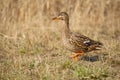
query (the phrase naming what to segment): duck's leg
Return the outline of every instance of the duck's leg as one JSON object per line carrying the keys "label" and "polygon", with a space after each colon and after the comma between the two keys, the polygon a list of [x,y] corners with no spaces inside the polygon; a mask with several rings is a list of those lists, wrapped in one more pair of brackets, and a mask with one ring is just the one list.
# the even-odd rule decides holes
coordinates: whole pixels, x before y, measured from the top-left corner
{"label": "duck's leg", "polygon": [[84,52],[79,52],[81,53],[76,53],[73,55],[69,57],[76,59],[74,60],[78,61],[79,60],[79,56],[85,55],[84,54]]}

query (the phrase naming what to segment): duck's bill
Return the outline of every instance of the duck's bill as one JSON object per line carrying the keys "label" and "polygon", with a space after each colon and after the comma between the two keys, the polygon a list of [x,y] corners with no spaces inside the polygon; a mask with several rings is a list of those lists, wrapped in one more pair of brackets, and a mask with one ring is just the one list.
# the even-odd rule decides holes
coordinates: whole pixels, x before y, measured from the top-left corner
{"label": "duck's bill", "polygon": [[52,18],[52,20],[61,20],[61,18],[59,17],[56,17]]}

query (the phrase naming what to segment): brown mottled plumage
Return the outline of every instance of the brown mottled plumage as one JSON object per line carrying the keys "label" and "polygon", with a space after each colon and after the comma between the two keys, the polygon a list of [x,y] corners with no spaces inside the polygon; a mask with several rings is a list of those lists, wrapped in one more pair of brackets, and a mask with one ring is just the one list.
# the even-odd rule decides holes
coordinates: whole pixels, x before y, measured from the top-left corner
{"label": "brown mottled plumage", "polygon": [[102,43],[101,43],[97,41],[95,41],[79,33],[77,33],[71,32],[70,28],[69,27],[69,17],[67,13],[66,12],[62,12],[58,15],[59,16],[52,19],[55,20],[63,20],[65,26],[64,27],[62,33],[62,39],[65,47],[69,50],[76,53],[74,56],[71,57],[76,58],[74,59],[78,60],[78,56],[82,55],[87,52],[90,52],[91,51],[100,49],[102,47]]}

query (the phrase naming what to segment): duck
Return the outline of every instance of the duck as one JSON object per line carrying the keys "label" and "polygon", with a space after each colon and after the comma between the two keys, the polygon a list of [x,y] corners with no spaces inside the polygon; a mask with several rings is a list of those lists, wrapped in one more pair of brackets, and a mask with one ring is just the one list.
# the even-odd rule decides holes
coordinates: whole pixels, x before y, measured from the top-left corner
{"label": "duck", "polygon": [[51,19],[54,20],[61,20],[62,21],[64,26],[63,25],[62,32],[62,40],[64,45],[69,51],[74,52],[74,55],[71,55],[70,57],[75,59],[77,62],[79,60],[79,56],[83,56],[84,54],[92,51],[99,50],[102,48],[103,44],[101,42],[97,41],[94,40],[89,38],[89,37],[83,35],[83,34],[76,32],[72,32],[69,26],[69,15],[65,12],[61,12],[55,17]]}

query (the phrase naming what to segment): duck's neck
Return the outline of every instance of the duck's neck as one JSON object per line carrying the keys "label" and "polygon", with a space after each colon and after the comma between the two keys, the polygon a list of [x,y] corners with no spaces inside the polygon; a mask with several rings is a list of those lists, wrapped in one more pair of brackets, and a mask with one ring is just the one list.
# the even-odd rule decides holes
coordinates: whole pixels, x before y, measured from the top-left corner
{"label": "duck's neck", "polygon": [[68,35],[72,32],[71,31],[69,27],[69,19],[66,19],[64,22],[64,24],[63,35],[68,36],[70,36]]}

